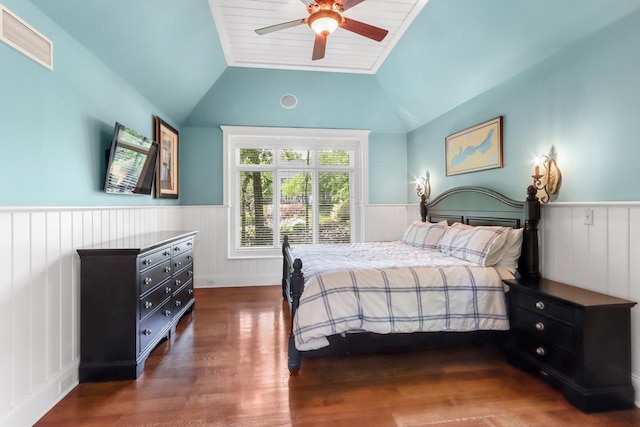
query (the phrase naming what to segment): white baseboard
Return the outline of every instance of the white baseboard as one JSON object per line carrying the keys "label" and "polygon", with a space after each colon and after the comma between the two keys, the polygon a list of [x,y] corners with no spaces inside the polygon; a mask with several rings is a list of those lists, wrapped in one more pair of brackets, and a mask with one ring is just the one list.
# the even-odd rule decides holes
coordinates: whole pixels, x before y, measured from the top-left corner
{"label": "white baseboard", "polygon": [[194,288],[209,288],[232,287],[245,287],[262,286],[281,285],[281,279],[272,274],[267,275],[226,275],[216,276],[195,276]]}
{"label": "white baseboard", "polygon": [[30,394],[28,398],[19,403],[5,414],[0,421],[0,427],[27,426],[33,425],[73,389],[79,382],[78,376],[79,368],[79,360],[75,360],[55,377],[48,381],[44,387]]}

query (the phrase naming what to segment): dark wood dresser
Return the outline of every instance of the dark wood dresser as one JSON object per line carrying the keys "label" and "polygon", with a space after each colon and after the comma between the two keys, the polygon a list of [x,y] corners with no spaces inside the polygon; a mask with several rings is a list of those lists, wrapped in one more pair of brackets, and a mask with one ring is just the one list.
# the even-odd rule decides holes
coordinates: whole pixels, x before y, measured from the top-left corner
{"label": "dark wood dresser", "polygon": [[630,309],[636,302],[610,296],[545,279],[531,280],[505,280],[510,289],[509,306],[512,335],[507,352],[508,361],[518,368],[535,373],[559,389],[572,404],[586,412],[594,412],[630,408],[634,408],[634,391],[631,381]]}
{"label": "dark wood dresser", "polygon": [[99,244],[78,250],[81,261],[80,322],[80,357],[79,382],[136,379],[143,371],[145,362],[151,351],[162,339],[170,337],[175,330],[175,325],[186,312],[193,309],[195,302],[193,294],[193,245],[196,232],[175,231],[151,233]]}

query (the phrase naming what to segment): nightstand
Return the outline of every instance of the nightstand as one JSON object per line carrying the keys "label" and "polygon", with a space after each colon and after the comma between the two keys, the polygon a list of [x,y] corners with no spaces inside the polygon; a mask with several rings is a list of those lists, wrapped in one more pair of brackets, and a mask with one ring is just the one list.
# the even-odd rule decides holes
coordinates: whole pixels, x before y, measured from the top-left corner
{"label": "nightstand", "polygon": [[630,309],[637,303],[631,301],[606,295],[545,279],[530,280],[504,280],[509,287],[509,313],[512,333],[507,349],[507,360],[513,365],[523,370],[535,373],[560,390],[573,405],[586,412],[634,408],[634,391],[631,381]]}

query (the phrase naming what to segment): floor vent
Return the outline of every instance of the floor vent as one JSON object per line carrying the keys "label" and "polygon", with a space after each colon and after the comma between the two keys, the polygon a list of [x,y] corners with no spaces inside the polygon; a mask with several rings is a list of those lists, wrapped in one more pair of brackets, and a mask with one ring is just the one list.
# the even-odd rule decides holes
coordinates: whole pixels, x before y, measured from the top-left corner
{"label": "floor vent", "polygon": [[13,13],[0,4],[0,40],[21,52],[33,60],[51,70],[53,70],[53,42],[36,30]]}

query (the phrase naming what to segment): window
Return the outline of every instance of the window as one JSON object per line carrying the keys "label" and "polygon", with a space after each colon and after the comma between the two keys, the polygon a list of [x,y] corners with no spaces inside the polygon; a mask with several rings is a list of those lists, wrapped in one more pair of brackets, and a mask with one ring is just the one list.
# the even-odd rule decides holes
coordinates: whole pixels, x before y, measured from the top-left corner
{"label": "window", "polygon": [[225,158],[225,201],[229,207],[229,254],[231,258],[281,256],[281,242],[286,234],[292,244],[330,243],[348,243],[360,240],[362,207],[366,192],[366,157],[369,131],[237,127],[223,126]]}

